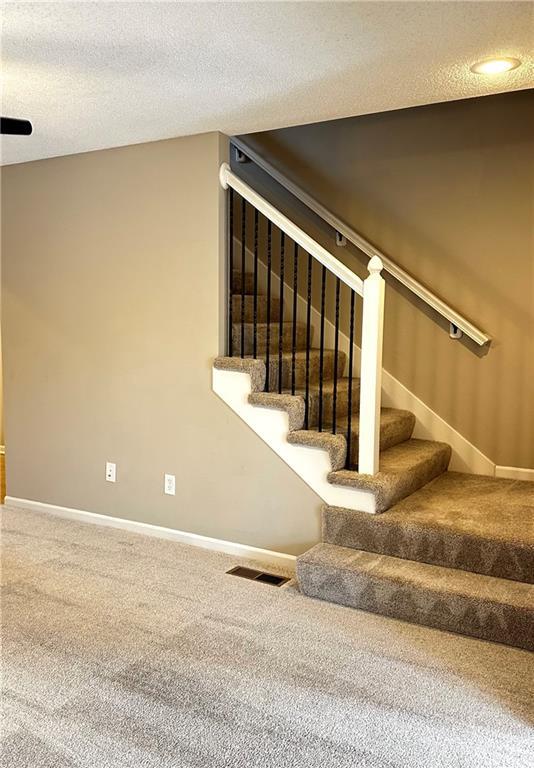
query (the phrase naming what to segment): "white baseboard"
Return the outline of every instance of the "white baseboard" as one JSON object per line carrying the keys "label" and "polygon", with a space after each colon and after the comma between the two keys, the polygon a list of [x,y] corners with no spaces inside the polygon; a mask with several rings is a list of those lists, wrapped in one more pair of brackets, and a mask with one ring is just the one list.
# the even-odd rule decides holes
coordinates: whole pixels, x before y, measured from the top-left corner
{"label": "white baseboard", "polygon": [[270,563],[288,568],[294,568],[296,556],[246,545],[146,523],[129,520],[71,508],[63,507],[37,501],[7,496],[4,502],[4,506],[17,508],[54,515],[66,519],[86,523],[121,529],[140,534],[151,536],[228,554],[266,564]]}
{"label": "white baseboard", "polygon": [[502,466],[497,465],[495,469],[495,476],[501,478],[526,481],[534,482],[534,469],[514,467]]}

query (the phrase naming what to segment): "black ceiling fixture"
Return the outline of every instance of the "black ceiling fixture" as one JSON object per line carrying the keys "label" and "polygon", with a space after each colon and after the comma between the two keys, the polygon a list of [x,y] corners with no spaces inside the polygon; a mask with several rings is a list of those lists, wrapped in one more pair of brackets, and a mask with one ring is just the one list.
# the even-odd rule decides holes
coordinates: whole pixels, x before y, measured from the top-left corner
{"label": "black ceiling fixture", "polygon": [[0,134],[21,135],[30,135],[33,129],[31,122],[27,120],[5,117],[0,117]]}

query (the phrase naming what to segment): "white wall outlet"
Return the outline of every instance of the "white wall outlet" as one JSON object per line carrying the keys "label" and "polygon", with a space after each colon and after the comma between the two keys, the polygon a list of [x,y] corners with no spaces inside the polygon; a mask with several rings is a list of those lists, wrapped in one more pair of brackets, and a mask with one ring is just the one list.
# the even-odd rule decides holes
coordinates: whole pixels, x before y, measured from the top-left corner
{"label": "white wall outlet", "polygon": [[165,474],[164,479],[164,493],[168,495],[175,495],[175,476],[170,474]]}
{"label": "white wall outlet", "polygon": [[111,482],[116,482],[116,464],[111,462],[106,462],[106,481]]}

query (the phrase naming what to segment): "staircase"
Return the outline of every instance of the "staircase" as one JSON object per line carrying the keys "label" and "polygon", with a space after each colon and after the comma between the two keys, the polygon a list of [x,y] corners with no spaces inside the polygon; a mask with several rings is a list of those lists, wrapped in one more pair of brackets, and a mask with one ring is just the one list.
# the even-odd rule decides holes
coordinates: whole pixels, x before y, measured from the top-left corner
{"label": "staircase", "polygon": [[374,516],[352,510],[325,506],[322,515],[322,542],[296,560],[299,586],[305,594],[390,617],[534,650],[534,490],[531,483],[449,472],[444,473],[380,515]]}
{"label": "staircase", "polygon": [[[253,272],[247,270],[244,247],[239,270],[230,259],[229,354],[214,361],[214,389],[242,416],[244,407],[285,421],[277,440],[286,443],[277,452],[328,501],[322,512],[322,542],[296,559],[300,591],[309,596],[419,624],[534,650],[534,484],[448,471],[451,449],[446,443],[412,438],[416,417],[408,411],[378,406],[376,424],[378,459],[374,472],[359,472],[362,442],[360,395],[364,381],[353,374],[353,293],[351,306],[349,355],[338,344],[339,277],[336,286],[336,328],[333,349],[324,344],[325,268],[322,273],[320,332],[310,324],[311,276],[308,271],[307,321],[298,318],[296,299],[298,279],[297,249],[293,269],[293,312],[284,300],[284,240],[278,270],[281,286],[276,297],[271,289],[271,244],[269,239],[267,292],[258,290],[257,221],[256,217]],[[242,405],[221,393],[221,385],[215,383],[218,371],[247,378],[247,387],[241,390]],[[345,495],[331,497],[349,500],[341,504],[329,502],[328,487]],[[312,474],[323,475],[324,486],[314,486]],[[313,464],[319,454],[326,459]]]}

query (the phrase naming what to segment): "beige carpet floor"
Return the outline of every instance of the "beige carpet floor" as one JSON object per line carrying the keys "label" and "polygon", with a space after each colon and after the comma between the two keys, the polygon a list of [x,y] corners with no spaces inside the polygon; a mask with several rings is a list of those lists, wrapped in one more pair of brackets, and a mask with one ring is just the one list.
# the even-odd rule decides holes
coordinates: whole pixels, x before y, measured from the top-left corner
{"label": "beige carpet floor", "polygon": [[16,768],[496,768],[527,768],[534,753],[534,656],[529,652],[432,630],[306,598],[293,587],[277,588],[224,575],[237,559],[173,543],[18,510],[2,510],[3,535],[2,600],[3,767]]}
{"label": "beige carpet floor", "polygon": [[0,504],[3,504],[6,493],[6,483],[5,462],[5,455],[0,453]]}

